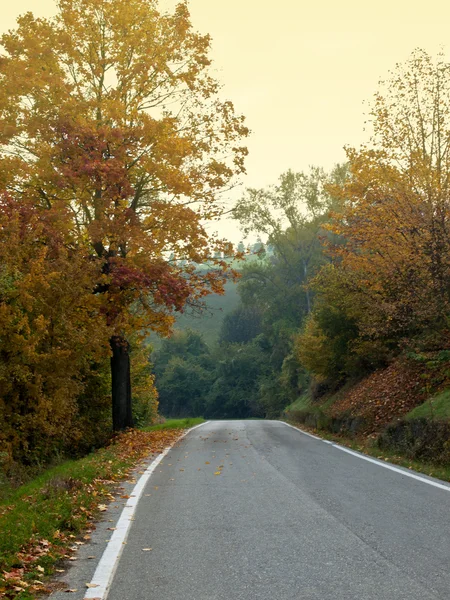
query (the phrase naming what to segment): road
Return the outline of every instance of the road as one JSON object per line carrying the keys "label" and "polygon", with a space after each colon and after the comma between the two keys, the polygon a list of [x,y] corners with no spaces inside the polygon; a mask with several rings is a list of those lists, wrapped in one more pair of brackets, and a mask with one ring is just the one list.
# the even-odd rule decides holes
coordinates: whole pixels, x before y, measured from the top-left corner
{"label": "road", "polygon": [[107,600],[425,600],[450,598],[450,491],[387,469],[342,451],[330,444],[310,437],[280,422],[270,421],[222,421],[205,424],[191,432],[169,452],[152,474],[142,495]]}

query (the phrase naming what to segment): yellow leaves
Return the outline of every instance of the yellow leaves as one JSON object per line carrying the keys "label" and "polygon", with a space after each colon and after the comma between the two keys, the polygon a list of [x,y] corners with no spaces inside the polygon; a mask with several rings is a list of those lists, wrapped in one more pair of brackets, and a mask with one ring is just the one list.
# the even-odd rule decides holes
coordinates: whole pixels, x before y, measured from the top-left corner
{"label": "yellow leaves", "polygon": [[[231,102],[218,98],[218,84],[209,72],[209,38],[193,32],[186,5],[182,4],[171,14],[158,14],[156,3],[139,0],[61,0],[57,17],[48,20],[37,19],[30,13],[19,19],[18,28],[3,37],[4,53],[0,60],[0,105],[3,116],[0,133],[0,187],[14,195],[0,205],[0,249],[2,258],[0,326],[19,362],[5,374],[6,405],[15,406],[11,396],[26,397],[32,418],[27,421],[30,432],[11,422],[12,437],[19,443],[18,435],[48,442],[60,440],[79,451],[84,439],[82,419],[91,424],[91,435],[106,435],[97,417],[107,405],[105,370],[111,334],[142,337],[150,330],[166,336],[174,322],[173,311],[182,311],[187,301],[197,302],[210,292],[223,292],[225,263],[210,261],[213,244],[202,220],[219,216],[222,210],[216,201],[216,191],[228,187],[242,170],[246,150],[240,142],[249,132]],[[142,414],[156,414],[157,396],[152,377],[135,359],[133,380]],[[209,262],[217,267],[213,273],[198,273],[197,264]],[[99,399],[93,410],[87,409],[83,393]],[[10,422],[9,416],[0,414],[0,421]],[[177,261],[166,260],[171,252]]]}

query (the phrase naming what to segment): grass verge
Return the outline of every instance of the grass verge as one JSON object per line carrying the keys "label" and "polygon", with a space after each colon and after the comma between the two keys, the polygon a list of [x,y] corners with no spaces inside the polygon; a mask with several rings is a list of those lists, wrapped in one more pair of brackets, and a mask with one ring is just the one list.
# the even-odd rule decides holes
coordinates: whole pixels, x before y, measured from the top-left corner
{"label": "grass verge", "polygon": [[450,483],[450,465],[439,465],[415,460],[411,460],[394,452],[386,450],[381,450],[375,444],[375,440],[371,438],[360,437],[352,438],[343,435],[333,434],[323,430],[319,430],[309,427],[303,423],[300,424],[292,420],[284,419],[290,424],[320,437],[340,444],[349,448],[370,456],[393,463],[398,465],[439,479]]}
{"label": "grass verge", "polygon": [[125,478],[138,462],[152,454],[160,453],[177,439],[183,429],[191,425],[186,425],[184,420],[179,420],[177,426],[174,421],[171,426],[154,429],[149,431],[133,430],[117,435],[109,446],[99,450],[79,460],[68,461],[46,471],[38,477],[19,488],[6,490],[0,502],[0,598],[19,600],[31,600],[41,593],[48,591],[45,581],[54,571],[59,561],[73,558],[74,547],[88,540],[90,531],[95,527],[94,521],[106,507],[106,503],[113,499],[112,491],[115,483]]}
{"label": "grass verge", "polygon": [[406,415],[406,419],[413,419],[424,418],[432,420],[450,420],[450,390],[447,389],[415,408]]}
{"label": "grass verge", "polygon": [[181,429],[190,428],[205,422],[204,418],[199,417],[197,418],[169,419],[163,423],[143,428],[143,431],[147,432],[151,431],[155,431],[171,429]]}

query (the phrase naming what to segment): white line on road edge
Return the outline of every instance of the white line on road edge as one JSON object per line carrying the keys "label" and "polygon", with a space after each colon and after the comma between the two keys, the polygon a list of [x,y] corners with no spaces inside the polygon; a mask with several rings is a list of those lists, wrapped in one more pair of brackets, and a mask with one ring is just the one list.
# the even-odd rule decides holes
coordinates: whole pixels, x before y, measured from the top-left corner
{"label": "white line on road edge", "polygon": [[[134,514],[141,495],[151,475],[161,461],[173,447],[173,446],[167,448],[150,464],[133,489],[116,525],[115,530],[102,555],[90,584],[95,587],[90,588],[85,592],[84,600],[105,600],[108,594],[110,586],[126,541],[132,522],[132,518]],[[177,439],[175,443],[179,441],[192,431],[197,428],[208,423],[209,421],[195,426],[185,432]]]}
{"label": "white line on road edge", "polygon": [[398,473],[422,482],[426,483],[430,485],[450,492],[450,486],[436,482],[426,478],[396,467],[390,464],[384,463],[376,459],[368,457],[337,444],[332,444],[335,448],[364,460]]}
{"label": "white line on road edge", "polygon": [[410,472],[392,465],[351,450],[338,444],[311,434],[297,427],[291,425],[283,421],[281,422],[303,434],[332,446],[337,449],[377,465],[411,478],[450,492],[450,486],[443,483],[442,484]]}
{"label": "white line on road edge", "polygon": [[319,437],[309,433],[299,428],[289,424],[283,421],[280,421],[287,426],[292,428],[305,435],[314,439],[321,441],[323,441],[323,439]]}

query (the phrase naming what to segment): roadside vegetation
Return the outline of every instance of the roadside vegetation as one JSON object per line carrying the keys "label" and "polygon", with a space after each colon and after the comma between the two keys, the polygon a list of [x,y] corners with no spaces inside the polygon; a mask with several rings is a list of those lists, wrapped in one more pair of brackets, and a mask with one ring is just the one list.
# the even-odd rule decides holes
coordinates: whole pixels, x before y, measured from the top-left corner
{"label": "roadside vegetation", "polygon": [[0,492],[0,597],[30,600],[48,589],[49,575],[55,573],[55,569],[67,568],[67,561],[76,560],[75,552],[78,545],[87,543],[95,523],[110,501],[121,494],[118,483],[130,475],[141,461],[159,453],[176,441],[185,427],[192,423],[178,422],[167,422],[166,428],[150,431],[132,430],[116,435],[109,445],[80,459],[67,461],[45,471],[18,488],[2,480]]}
{"label": "roadside vegetation", "polygon": [[236,205],[232,215],[241,224],[243,235],[262,238],[257,260],[244,264],[237,286],[240,302],[224,319],[215,344],[206,344],[197,332],[187,331],[164,343],[152,357],[163,415],[201,414],[207,417],[285,417],[313,428],[375,446],[373,452],[384,452],[445,469],[450,462],[450,332],[449,328],[450,250],[450,65],[440,56],[433,58],[417,49],[404,65],[400,65],[380,87],[368,112],[373,131],[365,146],[347,149],[347,162],[327,172],[316,166],[304,172],[285,171],[276,184],[263,189],[248,189]]}
{"label": "roadside vegetation", "polygon": [[164,422],[149,426],[143,428],[142,431],[147,432],[152,431],[156,431],[176,429],[186,429],[191,428],[205,422],[203,418],[199,417],[194,418],[174,419],[169,419]]}
{"label": "roadside vegetation", "polygon": [[285,418],[355,444],[367,451],[415,466],[432,464],[433,474],[447,478],[450,457],[450,64],[418,49],[381,84],[368,112],[372,130],[365,146],[347,149],[347,161],[326,171],[319,166],[284,172],[270,187],[246,189],[230,213],[241,226],[244,241],[237,246],[208,233],[205,224],[225,214],[220,199],[244,174],[248,129],[231,102],[222,100],[210,66],[210,37],[194,32],[186,3],[180,2],[172,14],[159,12],[156,0],[63,0],[54,19],[37,19],[30,13],[18,20],[17,29],[2,35],[0,69],[0,515],[0,596],[28,600],[45,587],[44,578],[84,535],[112,492],[111,484],[127,474],[137,461],[171,443],[182,429],[215,418]]}

